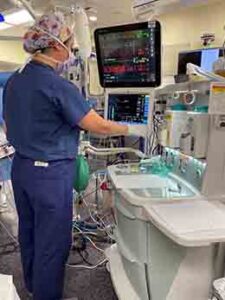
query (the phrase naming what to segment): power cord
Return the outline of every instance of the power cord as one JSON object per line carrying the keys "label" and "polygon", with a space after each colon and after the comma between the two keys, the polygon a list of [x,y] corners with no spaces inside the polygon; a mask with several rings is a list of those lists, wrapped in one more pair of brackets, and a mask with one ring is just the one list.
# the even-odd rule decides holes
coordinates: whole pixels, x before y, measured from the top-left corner
{"label": "power cord", "polygon": [[104,263],[105,265],[108,261],[108,259],[105,259],[101,261],[94,266],[77,265],[73,265],[67,264],[66,266],[70,268],[83,269],[93,270],[103,265]]}

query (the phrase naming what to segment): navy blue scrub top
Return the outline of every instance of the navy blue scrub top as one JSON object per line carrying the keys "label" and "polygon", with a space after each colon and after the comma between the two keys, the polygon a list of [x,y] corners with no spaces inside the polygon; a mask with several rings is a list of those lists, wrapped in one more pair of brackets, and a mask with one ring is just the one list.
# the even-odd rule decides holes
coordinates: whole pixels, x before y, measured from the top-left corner
{"label": "navy blue scrub top", "polygon": [[49,161],[65,159],[74,159],[77,153],[79,141],[79,136],[80,130],[78,125],[81,120],[91,109],[80,93],[77,87],[73,84],[61,77],[49,66],[32,61],[25,68],[21,73],[17,72],[9,79],[3,93],[3,114],[7,129],[7,137],[9,141],[20,155],[36,160],[45,161]]}

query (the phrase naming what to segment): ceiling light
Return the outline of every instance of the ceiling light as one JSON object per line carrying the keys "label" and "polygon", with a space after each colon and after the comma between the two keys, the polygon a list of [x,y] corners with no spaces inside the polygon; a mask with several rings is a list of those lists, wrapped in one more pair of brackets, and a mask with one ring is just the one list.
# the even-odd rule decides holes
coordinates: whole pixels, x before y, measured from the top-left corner
{"label": "ceiling light", "polygon": [[33,19],[29,12],[27,10],[23,9],[13,13],[9,14],[5,16],[5,22],[10,24],[13,25],[18,25],[27,23],[33,21]]}
{"label": "ceiling light", "polygon": [[24,10],[19,10],[19,11],[4,15],[4,17],[3,15],[4,21],[0,22],[0,30],[4,30],[14,26],[28,23],[34,20],[27,10],[23,9]]}
{"label": "ceiling light", "polygon": [[98,18],[96,17],[98,16],[93,15],[91,16],[89,16],[89,20],[93,22],[96,22]]}

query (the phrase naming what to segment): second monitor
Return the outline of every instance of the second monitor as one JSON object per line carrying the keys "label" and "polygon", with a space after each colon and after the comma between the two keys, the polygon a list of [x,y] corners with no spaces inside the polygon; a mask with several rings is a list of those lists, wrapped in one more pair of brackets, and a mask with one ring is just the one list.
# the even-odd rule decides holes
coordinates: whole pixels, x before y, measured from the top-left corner
{"label": "second monitor", "polygon": [[150,96],[146,94],[108,94],[106,106],[105,117],[109,120],[129,125],[141,125],[148,126],[150,107]]}
{"label": "second monitor", "polygon": [[213,65],[216,60],[220,57],[223,56],[223,50],[220,48],[211,48],[207,49],[201,49],[189,51],[184,51],[179,53],[178,70],[178,74],[186,74],[187,72],[187,64],[190,63],[194,64],[200,67],[204,70],[210,72],[214,71],[213,70]]}

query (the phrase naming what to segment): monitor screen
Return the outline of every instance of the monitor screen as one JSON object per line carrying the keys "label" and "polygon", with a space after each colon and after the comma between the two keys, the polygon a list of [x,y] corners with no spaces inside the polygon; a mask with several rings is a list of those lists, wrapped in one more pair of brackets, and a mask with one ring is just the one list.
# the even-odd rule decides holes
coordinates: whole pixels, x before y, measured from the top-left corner
{"label": "monitor screen", "polygon": [[213,70],[213,64],[219,57],[223,55],[223,53],[222,49],[218,48],[211,48],[207,49],[202,49],[191,51],[187,51],[179,53],[178,74],[186,74],[187,72],[187,64],[190,63],[194,64],[200,67],[204,70],[210,72],[214,71]]}
{"label": "monitor screen", "polygon": [[213,65],[215,61],[219,58],[220,50],[219,48],[215,49],[206,49],[202,50],[201,63],[201,68],[206,71],[211,72],[213,71]]}
{"label": "monitor screen", "polygon": [[160,85],[161,81],[161,30],[160,23],[156,21],[148,22],[114,27],[99,29],[95,30],[95,37],[98,66],[100,78],[100,82],[103,87],[107,88],[118,87],[116,88],[131,87],[155,87]]}
{"label": "monitor screen", "polygon": [[186,74],[187,72],[187,64],[190,63],[194,64],[198,66],[200,66],[201,62],[201,52],[200,50],[196,50],[196,51],[183,52],[179,53],[178,73],[179,74]]}
{"label": "monitor screen", "polygon": [[119,122],[123,124],[138,125],[147,125],[148,123],[150,99],[150,96],[145,94],[110,94],[108,98],[107,118],[112,121]]}

